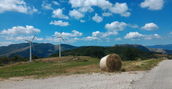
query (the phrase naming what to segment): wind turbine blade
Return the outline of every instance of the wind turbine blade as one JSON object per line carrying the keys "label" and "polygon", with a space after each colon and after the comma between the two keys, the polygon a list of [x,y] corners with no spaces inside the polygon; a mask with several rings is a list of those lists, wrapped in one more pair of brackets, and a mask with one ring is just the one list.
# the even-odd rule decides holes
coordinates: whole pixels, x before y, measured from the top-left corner
{"label": "wind turbine blade", "polygon": [[36,36],[34,34],[34,38],[33,36],[32,41],[34,40]]}
{"label": "wind turbine blade", "polygon": [[64,38],[60,38],[64,41],[66,40]]}

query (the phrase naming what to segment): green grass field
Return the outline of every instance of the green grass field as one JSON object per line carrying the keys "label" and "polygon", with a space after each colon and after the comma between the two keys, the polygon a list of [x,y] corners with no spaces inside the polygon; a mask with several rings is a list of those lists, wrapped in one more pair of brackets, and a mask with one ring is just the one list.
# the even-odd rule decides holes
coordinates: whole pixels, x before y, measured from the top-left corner
{"label": "green grass field", "polygon": [[[18,77],[22,77],[31,76],[35,78],[49,77],[51,76],[64,75],[73,74],[84,73],[101,72],[99,68],[99,59],[88,57],[77,57],[77,59],[72,57],[64,57],[60,59],[58,58],[50,58],[40,59],[31,63],[27,62],[22,62],[14,64],[4,66],[0,67],[0,78],[5,78]],[[152,59],[150,60],[130,61],[125,61],[124,60],[122,69],[126,71],[135,71],[144,70],[148,70],[157,65],[162,59]]]}

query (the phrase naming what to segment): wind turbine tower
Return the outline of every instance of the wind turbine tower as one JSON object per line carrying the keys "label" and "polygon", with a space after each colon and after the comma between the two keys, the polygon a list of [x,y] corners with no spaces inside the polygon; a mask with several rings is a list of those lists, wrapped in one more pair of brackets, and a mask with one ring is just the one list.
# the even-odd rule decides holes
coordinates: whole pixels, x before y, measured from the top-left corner
{"label": "wind turbine tower", "polygon": [[31,40],[24,40],[28,42],[30,46],[28,47],[30,47],[30,51],[29,62],[32,62],[32,45],[34,39],[35,39],[35,35]]}
{"label": "wind turbine tower", "polygon": [[61,42],[64,41],[64,37],[63,39],[62,35],[56,37],[59,39],[59,47],[58,45],[59,49],[59,57],[61,57],[62,53],[61,54],[62,49],[61,46]]}

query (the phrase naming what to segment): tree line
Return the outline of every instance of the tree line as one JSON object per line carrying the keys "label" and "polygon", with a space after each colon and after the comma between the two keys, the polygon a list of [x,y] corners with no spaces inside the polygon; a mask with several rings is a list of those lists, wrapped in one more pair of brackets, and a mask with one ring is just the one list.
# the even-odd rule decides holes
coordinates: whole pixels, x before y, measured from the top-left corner
{"label": "tree line", "polygon": [[[82,47],[70,50],[69,50],[62,52],[62,55],[65,56],[89,56],[99,58],[105,57],[103,56],[114,53],[119,54],[123,61],[124,60],[130,60],[145,59],[155,57],[154,54],[155,53],[145,51],[137,48],[124,46],[119,46],[109,47],[105,47],[89,46],[85,46],[87,47]],[[50,56],[54,57],[58,56],[58,53],[54,54]]]}
{"label": "tree line", "polygon": [[[23,61],[24,62],[30,60],[27,58],[25,58],[21,56],[17,55],[10,57],[4,56],[0,57],[0,66],[7,65],[5,64],[10,64],[18,62],[22,62]],[[34,56],[33,55],[33,59],[38,59],[40,57]]]}

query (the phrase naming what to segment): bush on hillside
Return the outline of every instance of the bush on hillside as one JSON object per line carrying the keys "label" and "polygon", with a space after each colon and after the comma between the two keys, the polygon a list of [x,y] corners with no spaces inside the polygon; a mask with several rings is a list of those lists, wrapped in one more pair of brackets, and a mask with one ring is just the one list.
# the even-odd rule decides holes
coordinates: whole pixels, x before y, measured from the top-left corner
{"label": "bush on hillside", "polygon": [[5,57],[7,56],[1,57],[0,58],[0,65],[11,64],[9,63],[14,63],[22,61],[27,61],[27,59],[17,55],[16,56],[10,57]]}

